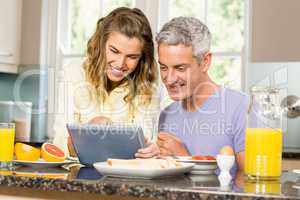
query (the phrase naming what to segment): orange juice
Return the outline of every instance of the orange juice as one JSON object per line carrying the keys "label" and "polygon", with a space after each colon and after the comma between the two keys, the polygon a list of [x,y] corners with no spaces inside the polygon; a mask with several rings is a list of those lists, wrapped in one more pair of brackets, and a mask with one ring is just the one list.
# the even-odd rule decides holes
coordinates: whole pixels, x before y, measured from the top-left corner
{"label": "orange juice", "polygon": [[282,144],[282,129],[262,128],[246,128],[245,155],[245,172],[247,175],[259,178],[263,178],[270,179],[275,178],[281,176]]}
{"label": "orange juice", "polygon": [[0,162],[10,162],[13,160],[14,146],[14,138],[15,136],[14,127],[9,127],[8,123],[7,126],[3,126],[3,124],[0,124]]}

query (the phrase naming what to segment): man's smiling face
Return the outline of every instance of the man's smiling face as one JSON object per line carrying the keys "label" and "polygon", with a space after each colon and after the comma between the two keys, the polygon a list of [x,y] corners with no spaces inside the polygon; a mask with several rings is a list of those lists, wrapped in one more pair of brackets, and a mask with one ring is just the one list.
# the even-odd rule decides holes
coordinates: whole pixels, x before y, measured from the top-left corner
{"label": "man's smiling face", "polygon": [[206,80],[207,72],[206,66],[202,62],[199,64],[197,60],[193,55],[192,46],[186,46],[181,44],[177,45],[169,45],[165,43],[160,43],[158,49],[159,61],[161,78],[166,87],[171,98],[176,101],[183,100],[192,97],[196,91],[201,85],[203,80]]}

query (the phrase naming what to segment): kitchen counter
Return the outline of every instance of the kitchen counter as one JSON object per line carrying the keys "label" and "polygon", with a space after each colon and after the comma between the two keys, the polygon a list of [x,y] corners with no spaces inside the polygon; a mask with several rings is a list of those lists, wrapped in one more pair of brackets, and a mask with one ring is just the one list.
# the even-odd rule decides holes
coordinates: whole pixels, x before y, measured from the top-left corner
{"label": "kitchen counter", "polygon": [[[300,199],[300,190],[296,189],[300,186],[300,177],[298,180],[298,175],[290,172],[283,172],[281,179],[277,181],[262,181],[258,182],[246,180],[243,174],[237,174],[231,186],[226,188],[221,188],[216,175],[188,175],[150,180],[104,177],[93,168],[74,166],[67,170],[62,168],[36,169],[28,167],[19,167],[12,171],[0,171],[0,200],[2,195],[9,196],[13,196],[17,195],[21,196],[58,199],[58,197],[64,197],[61,199],[78,199],[94,197],[96,199],[100,196],[106,199],[132,199],[136,198],[151,199],[177,199],[181,200],[190,199],[267,199]],[[45,193],[45,196],[35,196],[34,193],[39,194]]]}

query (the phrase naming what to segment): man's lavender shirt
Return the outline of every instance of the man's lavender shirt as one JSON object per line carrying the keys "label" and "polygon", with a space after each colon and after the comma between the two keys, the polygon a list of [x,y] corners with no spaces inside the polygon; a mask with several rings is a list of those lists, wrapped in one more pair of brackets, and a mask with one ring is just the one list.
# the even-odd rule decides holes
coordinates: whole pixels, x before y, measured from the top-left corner
{"label": "man's lavender shirt", "polygon": [[208,98],[199,109],[193,112],[188,112],[183,109],[182,102],[174,102],[163,110],[160,115],[159,124],[159,131],[169,132],[177,136],[185,145],[191,155],[199,154],[204,155],[211,155],[216,156],[221,148],[226,145],[230,145],[234,150],[235,153],[244,151],[244,146],[246,122],[246,116],[249,102],[249,98],[246,94],[223,87],[220,87],[214,94],[208,97]]}

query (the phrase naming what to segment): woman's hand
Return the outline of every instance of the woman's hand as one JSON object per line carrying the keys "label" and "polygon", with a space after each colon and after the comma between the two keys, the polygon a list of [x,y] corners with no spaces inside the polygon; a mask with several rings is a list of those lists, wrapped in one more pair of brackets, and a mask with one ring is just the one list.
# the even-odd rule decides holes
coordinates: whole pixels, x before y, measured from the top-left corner
{"label": "woman's hand", "polygon": [[108,124],[112,123],[112,120],[110,118],[102,116],[98,116],[96,117],[95,117],[88,122],[91,124]]}

